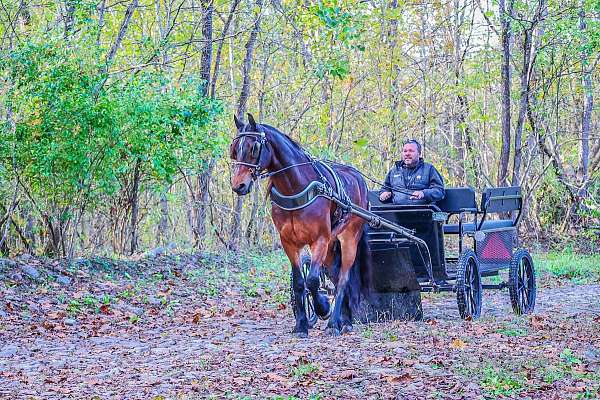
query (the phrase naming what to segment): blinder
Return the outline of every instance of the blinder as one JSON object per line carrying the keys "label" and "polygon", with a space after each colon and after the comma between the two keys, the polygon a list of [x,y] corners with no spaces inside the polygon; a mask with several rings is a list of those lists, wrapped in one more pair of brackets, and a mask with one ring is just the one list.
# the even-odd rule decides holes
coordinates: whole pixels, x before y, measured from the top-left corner
{"label": "blinder", "polygon": [[260,162],[259,157],[261,153],[261,148],[262,146],[258,139],[253,143],[251,154],[253,158],[257,160],[257,164]]}
{"label": "blinder", "polygon": [[253,169],[252,174],[253,181],[260,176],[261,172],[264,168],[261,164],[262,153],[266,143],[266,137],[264,132],[248,132],[242,131],[237,135],[236,139],[239,138],[242,140],[246,137],[253,137],[255,140],[250,151],[250,155],[254,163],[243,161],[235,161],[234,164],[247,166]]}

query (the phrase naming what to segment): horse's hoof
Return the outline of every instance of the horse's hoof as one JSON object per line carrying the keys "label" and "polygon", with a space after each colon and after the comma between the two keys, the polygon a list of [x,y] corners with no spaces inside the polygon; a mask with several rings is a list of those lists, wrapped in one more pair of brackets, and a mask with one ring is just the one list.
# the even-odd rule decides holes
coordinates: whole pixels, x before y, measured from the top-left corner
{"label": "horse's hoof", "polygon": [[341,332],[342,334],[351,333],[353,332],[353,326],[351,325],[344,325],[341,330]]}
{"label": "horse's hoof", "polygon": [[308,333],[306,332],[293,332],[297,338],[301,339],[305,339],[308,338]]}
{"label": "horse's hoof", "polygon": [[340,330],[336,328],[330,327],[328,327],[327,330],[327,334],[330,336],[335,337],[340,336]]}

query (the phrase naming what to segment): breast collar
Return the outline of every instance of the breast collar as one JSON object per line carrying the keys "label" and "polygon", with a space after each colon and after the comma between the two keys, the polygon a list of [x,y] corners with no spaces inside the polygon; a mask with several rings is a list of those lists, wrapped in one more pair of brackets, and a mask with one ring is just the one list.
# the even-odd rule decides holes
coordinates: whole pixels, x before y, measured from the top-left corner
{"label": "breast collar", "polygon": [[[345,204],[350,204],[351,200],[347,194],[339,176],[330,165],[321,161],[313,160],[313,167],[319,176],[320,180],[316,180],[311,182],[300,192],[294,195],[287,196],[280,193],[273,187],[271,187],[270,196],[272,204],[284,210],[289,211],[299,210],[307,207],[315,201],[319,197],[324,197],[330,200],[335,198]],[[328,182],[320,168],[326,169],[333,177],[335,188]]]}

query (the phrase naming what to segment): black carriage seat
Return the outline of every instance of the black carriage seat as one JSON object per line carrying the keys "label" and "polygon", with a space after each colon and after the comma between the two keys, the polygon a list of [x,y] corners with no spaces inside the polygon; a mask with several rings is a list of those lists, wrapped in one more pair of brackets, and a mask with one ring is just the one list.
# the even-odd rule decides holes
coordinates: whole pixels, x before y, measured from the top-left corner
{"label": "black carriage seat", "polygon": [[445,188],[445,198],[437,202],[437,205],[441,211],[451,214],[457,214],[463,212],[477,212],[477,205],[475,199],[475,193],[473,189],[469,187],[462,187],[458,188]]}
{"label": "black carriage seat", "polygon": [[[475,193],[473,189],[469,187],[461,187],[457,188],[445,188],[445,197],[440,201],[437,204],[441,211],[448,213],[448,218],[453,215],[464,213],[477,213],[478,211],[475,197]],[[459,232],[459,224],[450,224],[446,223],[443,227],[443,233],[458,234]],[[463,232],[465,228],[469,224],[463,224]]]}
{"label": "black carriage seat", "polygon": [[[477,213],[483,216],[477,221],[477,225],[473,222],[463,223],[463,232],[473,232],[476,230],[490,230],[515,227],[518,222],[521,213],[522,201],[521,191],[520,187],[500,187],[496,188],[486,188],[482,194],[480,209],[478,211],[475,199],[475,194],[473,188],[446,188],[446,197],[437,204],[442,211],[446,212],[450,215],[464,213]],[[498,214],[510,212],[511,211],[519,211],[519,214],[515,220],[511,219],[487,220],[486,217],[490,214]],[[443,228],[444,233],[451,234],[459,234],[459,224],[445,224]]]}

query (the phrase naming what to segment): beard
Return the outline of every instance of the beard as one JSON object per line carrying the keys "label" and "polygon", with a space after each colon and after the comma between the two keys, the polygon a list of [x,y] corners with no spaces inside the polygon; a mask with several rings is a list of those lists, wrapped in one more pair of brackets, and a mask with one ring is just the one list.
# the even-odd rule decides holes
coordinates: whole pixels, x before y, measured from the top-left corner
{"label": "beard", "polygon": [[407,167],[411,167],[411,168],[417,165],[418,161],[418,159],[413,160],[411,159],[406,159],[405,158],[404,163]]}

